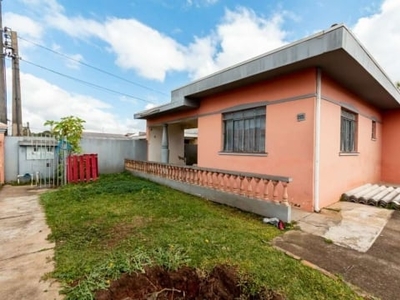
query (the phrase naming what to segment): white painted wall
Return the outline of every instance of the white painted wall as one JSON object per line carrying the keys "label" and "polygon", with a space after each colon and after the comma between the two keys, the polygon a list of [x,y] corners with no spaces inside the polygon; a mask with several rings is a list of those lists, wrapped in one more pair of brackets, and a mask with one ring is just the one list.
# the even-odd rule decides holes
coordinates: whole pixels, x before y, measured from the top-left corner
{"label": "white painted wall", "polygon": [[173,164],[180,164],[184,165],[185,164],[184,160],[180,160],[179,157],[184,157],[184,129],[183,129],[181,124],[169,124],[168,128],[169,140],[169,148],[170,152],[169,157],[169,162]]}
{"label": "white painted wall", "polygon": [[161,162],[161,152],[162,132],[162,127],[150,127],[148,130],[148,161]]}

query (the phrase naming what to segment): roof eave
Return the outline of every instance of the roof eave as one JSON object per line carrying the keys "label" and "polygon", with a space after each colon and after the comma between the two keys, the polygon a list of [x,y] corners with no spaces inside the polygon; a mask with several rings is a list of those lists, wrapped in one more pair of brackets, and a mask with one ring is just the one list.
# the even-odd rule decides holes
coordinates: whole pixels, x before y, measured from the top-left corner
{"label": "roof eave", "polygon": [[[383,70],[349,30],[343,25],[338,25],[329,29],[255,58],[215,73],[172,91],[172,102],[179,101],[185,98],[195,99],[200,98],[231,89],[304,69],[319,67],[325,73],[331,76],[354,93],[360,95],[368,102],[382,109],[388,109],[400,107],[400,93],[394,84]],[[346,62],[340,61],[345,58]]]}
{"label": "roof eave", "polygon": [[157,117],[168,113],[174,111],[180,111],[185,110],[194,109],[199,107],[199,103],[196,101],[191,99],[183,98],[183,99],[163,105],[159,106],[143,111],[134,114],[134,118],[137,119],[148,119]]}
{"label": "roof eave", "polygon": [[170,103],[134,114],[135,119],[148,119],[172,112],[196,108],[199,106],[199,100],[204,97],[228,90],[302,70],[309,68],[319,68],[326,74],[355,94],[376,107],[382,110],[400,108],[400,92],[384,71],[355,37],[344,25],[338,25],[329,29],[244,62],[225,69],[190,83],[180,88],[173,90],[171,94],[172,98]]}

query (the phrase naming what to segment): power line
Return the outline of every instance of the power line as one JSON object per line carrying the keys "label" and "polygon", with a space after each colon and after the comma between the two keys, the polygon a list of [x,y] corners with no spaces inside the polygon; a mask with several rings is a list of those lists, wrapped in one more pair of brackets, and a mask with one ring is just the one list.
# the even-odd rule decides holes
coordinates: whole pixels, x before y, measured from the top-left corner
{"label": "power line", "polygon": [[49,48],[45,46],[39,44],[35,42],[31,41],[19,36],[18,38],[24,41],[46,50],[63,57],[73,61],[97,71],[113,77],[124,81],[134,85],[166,96],[170,95],[166,93],[149,87],[132,81],[125,78],[117,75],[110,72],[91,65],[69,56]]}
{"label": "power line", "polygon": [[37,67],[42,69],[53,73],[58,75],[80,83],[85,84],[89,86],[115,94],[142,101],[153,104],[157,104],[153,102],[139,97],[134,96],[124,93],[113,90],[96,84],[76,78],[59,72],[40,65],[34,63],[21,58],[20,57],[21,61],[22,61],[26,63]]}

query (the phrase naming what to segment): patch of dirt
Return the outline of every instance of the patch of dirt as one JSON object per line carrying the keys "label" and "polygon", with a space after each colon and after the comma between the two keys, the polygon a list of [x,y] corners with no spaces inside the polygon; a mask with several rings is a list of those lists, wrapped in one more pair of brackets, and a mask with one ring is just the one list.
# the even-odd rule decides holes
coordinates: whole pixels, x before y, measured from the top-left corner
{"label": "patch of dirt", "polygon": [[134,216],[130,223],[125,223],[119,224],[110,229],[109,233],[109,237],[110,237],[106,243],[107,247],[111,248],[118,244],[119,242],[123,240],[128,236],[132,235],[132,234],[136,228],[139,228],[145,226],[150,220],[151,222],[151,218],[146,218],[139,216]]}
{"label": "patch of dirt", "polygon": [[99,290],[95,295],[95,300],[131,300],[135,299],[154,300],[188,299],[199,300],[207,299],[224,300],[238,299],[269,300],[281,300],[285,298],[269,290],[263,291],[257,295],[247,296],[243,293],[244,286],[241,286],[237,273],[233,267],[225,266],[216,266],[208,276],[202,276],[193,269],[187,267],[183,267],[176,271],[168,271],[160,267],[154,267],[147,269],[145,273],[139,273],[130,275],[124,274],[120,279],[113,282],[108,290]]}

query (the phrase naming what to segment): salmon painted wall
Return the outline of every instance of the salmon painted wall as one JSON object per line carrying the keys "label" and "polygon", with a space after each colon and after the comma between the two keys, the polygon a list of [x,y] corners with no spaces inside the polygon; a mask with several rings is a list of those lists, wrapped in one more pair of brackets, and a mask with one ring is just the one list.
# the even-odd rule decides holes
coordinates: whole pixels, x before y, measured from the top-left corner
{"label": "salmon painted wall", "polygon": [[396,111],[385,112],[383,116],[383,130],[382,137],[383,141],[382,158],[382,181],[389,183],[400,184],[400,110],[394,110]]}
{"label": "salmon painted wall", "polygon": [[[322,90],[321,117],[321,141],[320,164],[320,208],[338,201],[342,193],[353,188],[368,182],[379,182],[381,171],[382,131],[382,115],[380,111],[369,105],[361,101],[362,100],[341,87],[328,77],[322,75]],[[340,131],[341,109],[342,106],[358,113],[357,144],[358,155],[346,156],[340,154]],[[377,136],[376,140],[372,140],[371,136],[372,130],[372,120],[374,117],[377,121]]]}
{"label": "salmon painted wall", "polygon": [[[312,210],[313,157],[315,85],[315,69],[299,73],[239,89],[207,98],[202,100],[200,108],[202,112],[215,112],[217,113],[202,116],[198,120],[198,166],[205,167],[275,175],[289,176],[293,178],[293,182],[289,186],[289,202],[306,210]],[[221,110],[244,104],[258,103],[266,100],[266,152],[267,156],[227,154],[222,152],[222,117]],[[298,113],[304,113],[306,117],[305,121],[297,122]],[[297,96],[308,95],[305,99],[295,99]],[[294,98],[290,101],[278,101],[289,98]]]}
{"label": "salmon painted wall", "polygon": [[[170,122],[192,118],[198,118],[198,166],[222,169],[293,177],[293,181],[289,186],[289,199],[290,203],[305,210],[313,210],[313,168],[314,146],[314,119],[316,84],[316,69],[311,69],[226,92],[202,99],[199,109],[171,114],[148,120],[148,128]],[[238,155],[221,153],[222,147],[222,110],[229,108],[234,108],[244,104],[255,104],[266,105],[266,150],[268,154],[264,156],[250,155]],[[305,121],[298,122],[297,117],[300,113],[305,114]],[[149,143],[149,147],[153,144]]]}
{"label": "salmon painted wall", "polygon": [[310,69],[286,76],[237,89],[228,92],[220,93],[214,96],[202,99],[199,108],[175,113],[169,113],[165,115],[147,120],[147,127],[158,126],[167,123],[175,123],[189,119],[201,117],[212,114],[221,114],[221,110],[243,104],[267,101],[275,101],[301,95],[315,94],[315,69]]}

